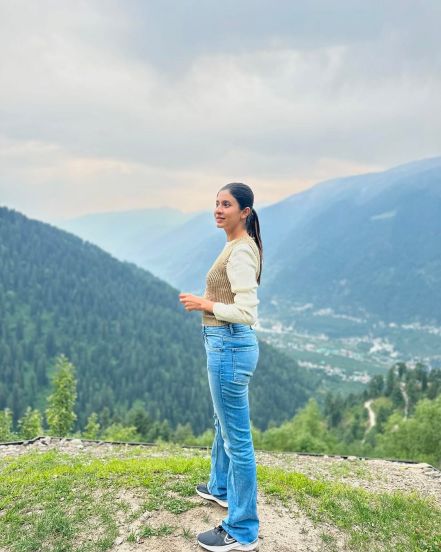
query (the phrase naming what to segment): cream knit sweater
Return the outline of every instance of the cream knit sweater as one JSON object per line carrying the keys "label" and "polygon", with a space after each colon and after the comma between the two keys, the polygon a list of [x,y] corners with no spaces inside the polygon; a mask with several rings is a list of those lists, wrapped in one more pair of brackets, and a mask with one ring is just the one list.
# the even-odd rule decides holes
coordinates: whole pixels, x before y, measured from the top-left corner
{"label": "cream knit sweater", "polygon": [[260,257],[258,248],[254,240],[249,235],[225,243],[224,247],[207,274],[207,285],[203,296],[214,301],[213,313],[203,312],[202,324],[219,326],[230,322],[251,325],[256,324],[258,317],[257,306],[260,302],[257,296],[257,278],[260,267]]}

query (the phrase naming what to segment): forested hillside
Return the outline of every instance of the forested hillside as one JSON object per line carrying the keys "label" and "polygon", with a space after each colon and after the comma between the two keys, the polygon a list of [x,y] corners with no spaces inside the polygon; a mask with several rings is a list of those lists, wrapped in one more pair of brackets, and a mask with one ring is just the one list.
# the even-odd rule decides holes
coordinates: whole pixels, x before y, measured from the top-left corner
{"label": "forested hillside", "polygon": [[392,458],[428,462],[441,468],[441,370],[430,370],[421,364],[413,368],[403,363],[397,363],[391,367],[386,376],[375,376],[365,391],[360,394],[351,394],[345,397],[338,394],[328,394],[322,411],[313,399],[292,419],[278,427],[270,428],[264,432],[256,431],[254,440],[257,447],[272,450],[298,451]]}
{"label": "forested hillside", "polygon": [[[123,416],[135,401],[139,401],[153,420],[168,420],[171,425],[190,423],[196,434],[213,425],[199,313],[185,311],[178,299],[178,291],[146,271],[131,264],[118,261],[97,247],[74,236],[5,208],[0,208],[0,409],[10,408],[16,421],[28,405],[43,410],[55,357],[64,353],[76,367],[78,379],[77,428],[83,428],[89,413],[105,411]],[[271,422],[279,423],[291,417],[306,401],[314,386],[310,375],[299,369],[296,363],[261,341],[259,365],[249,390],[254,424],[263,429]]]}
{"label": "forested hillside", "polygon": [[[379,375],[372,378],[366,390],[360,395],[352,394],[346,397],[329,395],[326,401],[324,412],[331,430],[335,431],[338,439],[345,443],[360,447],[360,450],[368,453],[380,445],[392,455],[403,455],[404,450],[396,446],[400,440],[404,441],[403,433],[410,431],[418,432],[415,426],[415,416],[421,416],[423,410],[432,401],[441,395],[441,370],[428,370],[424,365],[418,365],[414,368],[410,368],[404,363],[396,363],[388,372],[386,377]],[[441,420],[434,419],[428,423],[439,424],[439,435],[441,435]],[[424,438],[421,434],[415,438]],[[387,433],[387,439],[383,438]]]}

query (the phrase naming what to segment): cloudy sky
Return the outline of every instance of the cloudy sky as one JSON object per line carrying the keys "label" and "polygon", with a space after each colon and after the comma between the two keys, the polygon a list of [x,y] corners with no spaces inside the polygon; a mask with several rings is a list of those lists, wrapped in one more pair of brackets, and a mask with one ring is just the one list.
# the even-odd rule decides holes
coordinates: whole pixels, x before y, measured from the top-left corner
{"label": "cloudy sky", "polygon": [[244,181],[254,189],[256,206],[269,204],[328,178],[383,169],[405,162],[441,154],[441,2],[437,0],[334,1],[192,0],[75,0],[0,0],[0,203],[46,221],[93,212],[172,206],[187,212],[211,208],[218,188],[229,181]]}

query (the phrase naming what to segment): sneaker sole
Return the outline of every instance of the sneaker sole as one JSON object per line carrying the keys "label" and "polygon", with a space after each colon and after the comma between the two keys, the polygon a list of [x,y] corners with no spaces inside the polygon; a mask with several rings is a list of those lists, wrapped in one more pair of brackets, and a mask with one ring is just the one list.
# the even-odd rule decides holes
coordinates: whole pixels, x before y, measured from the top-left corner
{"label": "sneaker sole", "polygon": [[205,499],[217,502],[219,505],[225,508],[228,508],[228,504],[227,502],[217,498],[210,494],[207,494],[200,491],[196,488],[196,491],[198,495]]}
{"label": "sneaker sole", "polygon": [[256,541],[250,544],[244,544],[236,543],[229,545],[213,546],[201,543],[198,539],[198,544],[205,549],[211,552],[219,552],[240,551],[244,552],[259,551],[259,543]]}

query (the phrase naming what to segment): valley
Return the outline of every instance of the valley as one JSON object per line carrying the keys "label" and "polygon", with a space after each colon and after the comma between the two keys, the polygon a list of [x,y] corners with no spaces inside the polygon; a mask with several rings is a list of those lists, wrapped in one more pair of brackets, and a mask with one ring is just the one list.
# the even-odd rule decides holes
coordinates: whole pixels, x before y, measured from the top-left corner
{"label": "valley", "polygon": [[420,362],[430,368],[441,368],[441,354],[436,353],[441,350],[441,327],[417,323],[409,324],[387,323],[366,313],[363,317],[337,313],[329,308],[315,308],[311,303],[286,305],[283,301],[272,300],[269,306],[262,310],[255,328],[262,340],[282,350],[295,360],[302,368],[320,373],[322,380],[321,388],[328,390],[345,392],[356,392],[362,390],[372,376],[385,373],[395,362],[404,362],[410,367]]}

